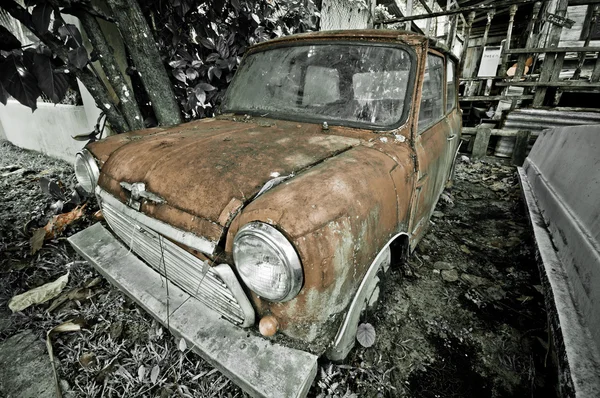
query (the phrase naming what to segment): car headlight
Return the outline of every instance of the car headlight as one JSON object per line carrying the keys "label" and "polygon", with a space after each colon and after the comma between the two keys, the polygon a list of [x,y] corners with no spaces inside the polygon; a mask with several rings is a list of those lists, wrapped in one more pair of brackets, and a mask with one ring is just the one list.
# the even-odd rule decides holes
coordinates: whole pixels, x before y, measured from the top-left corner
{"label": "car headlight", "polygon": [[293,246],[280,231],[270,225],[259,222],[252,222],[242,227],[234,238],[233,251],[233,258],[241,278],[248,288],[261,297],[273,301],[282,302],[290,300],[296,296],[302,287],[303,277],[301,262]]}
{"label": "car headlight", "polygon": [[88,193],[93,193],[98,181],[100,172],[97,164],[94,158],[88,150],[84,149],[78,153],[77,152],[75,163],[75,174],[78,181],[82,188]]}

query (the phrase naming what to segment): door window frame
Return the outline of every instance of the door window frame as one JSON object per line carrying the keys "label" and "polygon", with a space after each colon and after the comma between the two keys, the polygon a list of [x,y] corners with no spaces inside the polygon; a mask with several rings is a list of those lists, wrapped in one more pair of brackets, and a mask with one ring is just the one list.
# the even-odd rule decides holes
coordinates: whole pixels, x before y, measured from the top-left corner
{"label": "door window frame", "polygon": [[[421,109],[421,104],[419,104],[419,112],[416,116],[417,122],[417,134],[421,135],[426,132],[439,123],[444,119],[448,112],[446,112],[446,98],[447,94],[446,79],[446,58],[447,58],[444,54],[434,50],[429,49],[426,54],[426,63],[429,56],[434,56],[442,59],[443,70],[442,83],[442,110],[439,119],[429,123],[422,131],[420,128],[420,121],[419,121]],[[422,92],[423,86],[425,82],[425,75],[423,75],[423,81],[421,87],[421,102],[422,100]]]}

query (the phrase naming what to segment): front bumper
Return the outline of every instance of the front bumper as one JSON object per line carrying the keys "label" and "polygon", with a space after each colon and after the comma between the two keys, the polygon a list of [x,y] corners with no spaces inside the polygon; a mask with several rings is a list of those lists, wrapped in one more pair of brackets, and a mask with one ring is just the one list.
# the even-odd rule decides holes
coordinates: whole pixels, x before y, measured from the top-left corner
{"label": "front bumper", "polygon": [[221,318],[217,313],[172,284],[165,284],[161,276],[132,253],[114,236],[99,223],[71,236],[68,240],[78,253],[91,263],[98,271],[114,285],[118,287],[166,327],[176,336],[184,338],[194,351],[212,365],[218,369],[249,394],[255,397],[305,397],[317,372],[317,356],[309,353],[272,343],[268,340],[240,328]]}

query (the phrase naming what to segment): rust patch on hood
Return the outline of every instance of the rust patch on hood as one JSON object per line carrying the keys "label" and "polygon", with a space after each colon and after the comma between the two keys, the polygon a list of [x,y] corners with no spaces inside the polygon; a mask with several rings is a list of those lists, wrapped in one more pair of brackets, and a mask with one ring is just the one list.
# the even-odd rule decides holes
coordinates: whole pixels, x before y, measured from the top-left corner
{"label": "rust patch on hood", "polygon": [[197,218],[214,224],[213,237],[222,232],[244,203],[248,203],[268,181],[275,177],[296,174],[314,165],[360,144],[361,140],[354,138],[320,133],[320,126],[312,124],[282,123],[274,120],[272,124],[262,123],[243,123],[224,120],[209,119],[176,126],[168,129],[111,137],[106,140],[92,144],[88,148],[98,159],[106,159],[102,165],[99,185],[123,201],[125,197],[118,183],[125,181],[129,183],[144,182],[147,190],[159,195],[166,200],[166,204],[142,206],[142,211],[172,224],[185,224],[188,229],[191,221]]}

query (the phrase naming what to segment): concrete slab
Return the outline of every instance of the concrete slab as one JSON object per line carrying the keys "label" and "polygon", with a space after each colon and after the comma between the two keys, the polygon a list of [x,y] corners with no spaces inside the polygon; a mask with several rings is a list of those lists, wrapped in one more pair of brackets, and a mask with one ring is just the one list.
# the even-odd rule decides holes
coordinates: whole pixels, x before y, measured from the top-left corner
{"label": "concrete slab", "polygon": [[293,398],[306,396],[317,371],[317,355],[275,344],[247,330],[238,327],[223,319],[215,312],[189,296],[175,285],[168,284],[169,301],[167,298],[167,287],[160,275],[135,256],[102,225],[98,223],[68,238],[72,246],[110,281],[121,289],[171,331],[174,335],[185,338],[189,347],[231,379],[253,397]]}
{"label": "concrete slab", "polygon": [[546,299],[551,323],[555,331],[555,341],[561,363],[560,386],[564,395],[574,395],[578,397],[600,397],[600,299],[600,208],[598,200],[600,196],[600,126],[581,126],[547,130],[540,134],[519,175],[542,265],[542,280],[546,286]]}
{"label": "concrete slab", "polygon": [[29,329],[9,338],[0,344],[0,396],[10,398],[54,398],[56,394],[54,379],[51,363],[47,353],[45,343],[34,335]]}

